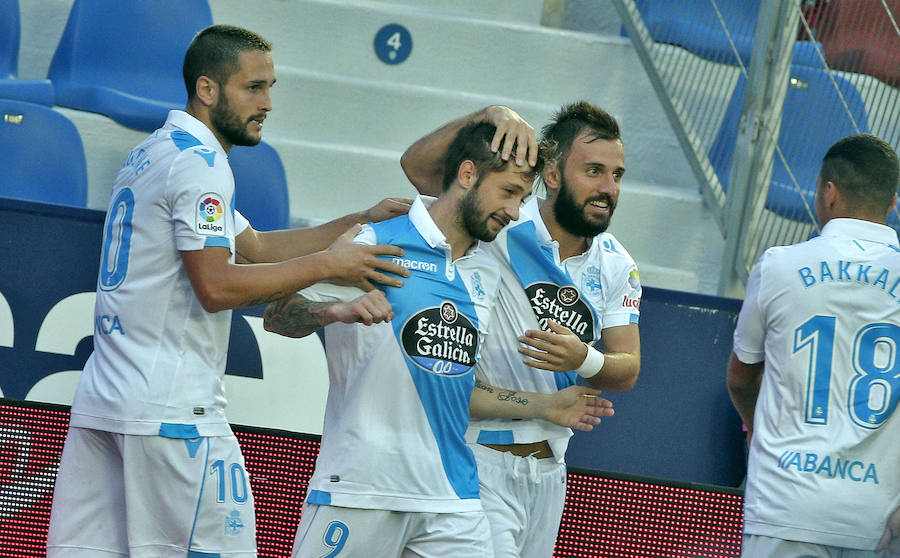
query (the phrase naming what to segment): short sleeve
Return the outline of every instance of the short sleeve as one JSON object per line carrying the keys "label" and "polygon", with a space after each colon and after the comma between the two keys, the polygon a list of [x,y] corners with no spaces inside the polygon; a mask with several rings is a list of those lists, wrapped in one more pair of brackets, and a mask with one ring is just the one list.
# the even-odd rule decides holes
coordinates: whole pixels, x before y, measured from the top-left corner
{"label": "short sleeve", "polygon": [[738,359],[745,364],[755,364],[763,361],[765,354],[764,344],[765,340],[765,317],[760,307],[759,296],[764,264],[761,258],[750,274],[746,285],[745,296],[739,315],[733,338],[733,350]]}
{"label": "short sleeve", "polygon": [[235,218],[232,205],[234,188],[232,175],[224,157],[214,150],[204,146],[197,146],[185,150],[177,156],[172,165],[167,182],[166,195],[173,221],[176,246],[178,250],[198,250],[208,246],[222,246],[232,249],[235,235]]}
{"label": "short sleeve", "polygon": [[601,318],[602,328],[622,326],[639,323],[640,305],[642,294],[642,287],[638,270],[634,261],[622,245],[612,235],[605,235],[594,242],[609,243],[610,248],[606,252],[606,257],[601,267],[605,266],[610,270],[604,279],[609,288],[604,290],[604,296],[606,300]]}
{"label": "short sleeve", "polygon": [[235,210],[234,215],[234,222],[235,220],[234,228],[235,232],[234,236],[237,237],[250,227],[250,223],[239,211]]}
{"label": "short sleeve", "polygon": [[[307,287],[298,293],[309,300],[319,302],[347,302],[353,300],[366,293],[362,289],[355,287],[344,286],[326,282],[320,282]],[[363,225],[361,230],[354,239],[355,243],[367,245],[372,245],[376,244],[377,240],[375,233],[370,225]]]}

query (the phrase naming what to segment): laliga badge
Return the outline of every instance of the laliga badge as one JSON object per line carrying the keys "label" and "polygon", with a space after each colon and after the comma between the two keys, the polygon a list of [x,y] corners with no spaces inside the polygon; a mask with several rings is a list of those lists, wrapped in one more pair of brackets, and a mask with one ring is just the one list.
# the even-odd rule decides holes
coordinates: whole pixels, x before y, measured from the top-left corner
{"label": "laliga badge", "polygon": [[220,195],[213,193],[206,193],[199,197],[196,207],[196,216],[195,233],[210,236],[225,236],[225,204]]}

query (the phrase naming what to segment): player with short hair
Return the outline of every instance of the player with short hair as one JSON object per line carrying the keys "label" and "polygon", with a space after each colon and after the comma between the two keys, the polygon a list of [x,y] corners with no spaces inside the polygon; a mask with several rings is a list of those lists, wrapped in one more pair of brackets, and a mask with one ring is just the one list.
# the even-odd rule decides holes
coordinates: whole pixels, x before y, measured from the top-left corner
{"label": "player with short hair", "polygon": [[[106,218],[96,296],[94,349],[79,380],[55,489],[48,541],[48,557],[124,556],[141,557],[227,556],[232,558],[256,556],[255,521],[252,496],[240,449],[226,418],[223,384],[232,308],[261,304],[323,279],[370,289],[369,279],[399,286],[401,279],[383,273],[408,274],[402,267],[379,258],[379,254],[400,257],[404,252],[393,247],[352,245],[349,236],[326,251],[320,251],[360,218],[383,218],[391,214],[389,203],[310,230],[256,232],[234,207],[234,181],[226,156],[232,145],[256,145],[271,105],[269,92],[275,81],[270,44],[256,34],[237,27],[216,25],[199,32],[187,50],[184,71],[189,98],[185,111],[171,111],[165,124],[131,152],[118,174]],[[261,265],[235,265],[237,252],[247,261],[280,262]]]}
{"label": "player with short hair", "polygon": [[[519,391],[553,394],[573,385],[579,373],[592,387],[626,391],[635,384],[640,366],[638,322],[641,288],[635,263],[619,242],[606,231],[617,203],[625,164],[618,123],[610,114],[583,101],[563,107],[544,128],[539,150],[545,160],[541,178],[547,189],[547,199],[533,198],[522,209],[519,220],[510,224],[488,248],[501,275],[499,296],[491,317],[491,335],[487,337],[478,366],[476,391],[495,399],[509,399],[508,392],[492,387],[497,384]],[[494,552],[497,557],[551,557],[565,501],[566,468],[564,456],[572,430],[544,420],[485,419],[480,397],[472,399],[472,418],[467,435],[478,464],[482,498],[491,527]],[[433,192],[441,171],[436,155],[456,129],[472,122],[495,122],[498,128],[493,145],[504,158],[514,156],[520,166],[535,161],[533,128],[507,107],[491,106],[449,123],[413,144],[402,157],[405,172],[421,194]],[[602,338],[603,352],[593,345]]]}
{"label": "player with short hair", "polygon": [[[358,291],[318,284],[285,301],[271,304],[265,314],[266,329],[294,336],[307,334],[324,325],[330,382],[321,447],[299,525],[293,554],[295,558],[319,557],[327,554],[344,556],[485,558],[493,555],[490,534],[481,505],[475,461],[465,439],[474,384],[474,371],[496,296],[499,273],[484,247],[508,222],[517,218],[521,201],[530,194],[535,170],[505,163],[489,148],[496,129],[486,123],[462,128],[446,152],[447,172],[437,200],[416,199],[408,215],[365,227],[355,241],[365,244],[388,242],[406,250],[400,262],[412,272],[402,288],[386,287],[383,301],[373,291],[369,327],[343,319],[341,301],[353,300]],[[511,410],[521,416],[546,416],[588,429],[612,412],[608,401],[593,397],[597,391],[577,386],[557,399],[529,393],[524,404],[513,400],[487,402],[493,413],[503,414]]]}
{"label": "player with short hair", "polygon": [[900,251],[896,232],[883,223],[898,199],[898,157],[886,142],[869,134],[855,134],[837,141],[825,154],[816,186],[815,206],[820,236],[793,246],[768,248],[751,272],[734,336],[734,348],[727,370],[728,388],[733,402],[750,433],[749,463],[745,491],[743,557],[801,556],[871,558],[900,555],[900,413],[896,412],[900,394]]}

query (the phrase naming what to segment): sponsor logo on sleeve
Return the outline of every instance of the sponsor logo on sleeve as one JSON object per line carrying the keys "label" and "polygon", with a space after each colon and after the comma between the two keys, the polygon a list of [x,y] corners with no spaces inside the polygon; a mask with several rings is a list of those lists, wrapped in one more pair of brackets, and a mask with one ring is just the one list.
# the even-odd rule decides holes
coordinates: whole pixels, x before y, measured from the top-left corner
{"label": "sponsor logo on sleeve", "polygon": [[402,347],[407,356],[421,369],[440,376],[460,376],[469,373],[475,366],[478,342],[478,331],[470,319],[459,311],[451,301],[443,301],[440,306],[425,309],[412,316],[404,325],[401,333]]}
{"label": "sponsor logo on sleeve", "polygon": [[220,195],[213,193],[207,193],[200,196],[197,205],[197,215],[195,229],[195,233],[210,236],[225,236],[225,221],[224,216],[225,208],[225,204]]}

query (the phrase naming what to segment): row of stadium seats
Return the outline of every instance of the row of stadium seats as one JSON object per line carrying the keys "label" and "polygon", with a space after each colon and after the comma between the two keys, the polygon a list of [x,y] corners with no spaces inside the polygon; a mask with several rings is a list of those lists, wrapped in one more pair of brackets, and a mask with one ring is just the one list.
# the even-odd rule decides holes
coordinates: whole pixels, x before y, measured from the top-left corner
{"label": "row of stadium seats", "polygon": [[[48,80],[17,80],[20,33],[20,13],[18,0],[0,0],[0,136],[0,167],[6,172],[0,196],[82,207],[86,207],[88,184],[84,148],[77,129],[66,116],[48,107],[55,105],[103,114],[126,127],[150,132],[163,124],[169,110],[184,108],[187,99],[180,70],[187,45],[197,31],[213,23],[207,0],[118,0],[112,3],[99,0],[75,0],[48,73]],[[234,147],[228,155],[235,177],[237,207],[260,230],[283,228],[290,224],[288,190],[284,167],[274,147],[264,143],[254,147]]]}
{"label": "row of stadium seats", "polygon": [[[0,99],[0,166],[5,176],[0,184],[0,196],[56,204],[85,207],[87,199],[87,175],[84,148],[77,127],[64,115],[48,107],[16,100]],[[285,171],[278,153],[271,145],[263,142],[254,147],[234,146],[228,156],[235,178],[235,202],[237,209],[249,219],[257,230],[273,230],[287,227],[290,221],[288,191]]]}
{"label": "row of stadium seats", "polygon": [[184,107],[186,96],[180,70],[187,45],[198,31],[212,24],[212,16],[206,0],[119,0],[112,2],[97,0],[75,0],[48,72],[47,80],[17,80],[20,31],[20,13],[18,0],[0,0],[0,97],[14,99],[51,106],[55,105],[104,114],[124,126],[149,132],[162,125],[170,109]]}
{"label": "row of stadium seats", "polygon": [[[822,69],[824,65],[818,49],[822,52],[829,68],[871,75],[892,86],[900,86],[900,39],[893,21],[900,12],[900,0],[885,0],[881,2],[860,2],[856,0],[814,0],[802,2],[802,10],[812,35],[798,23],[798,40],[794,48],[792,64]],[[738,59],[748,68],[760,4],[759,0],[634,0],[652,39],[658,42],[678,45],[699,56],[714,62],[736,65]]]}
{"label": "row of stadium seats", "polygon": [[[858,35],[867,28],[859,24],[861,17],[849,25],[846,17],[836,17],[849,10],[846,0],[835,0],[825,3],[804,4],[804,14],[818,43],[811,41],[808,33],[802,33],[793,50],[790,75],[769,189],[764,207],[782,217],[796,221],[812,222],[814,218],[814,193],[819,164],[828,147],[840,138],[853,133],[870,131],[865,103],[854,84],[825,66],[822,55],[830,67],[871,74],[891,85],[900,85],[900,51],[884,54],[891,49],[875,48],[879,41],[863,41]],[[758,1],[733,0],[634,0],[653,41],[677,45],[702,58],[719,63],[749,68],[754,33],[760,5]],[[742,72],[734,89],[719,131],[708,153],[709,159],[724,189],[728,188],[746,81]],[[873,3],[865,14],[868,24],[887,18],[882,5]],[[900,229],[900,220],[894,210],[887,222],[896,229]],[[883,40],[892,39],[891,29],[883,28]],[[893,11],[900,7],[900,0],[890,0]],[[885,56],[897,58],[893,65],[884,62]],[[848,64],[851,57],[857,64]]]}

